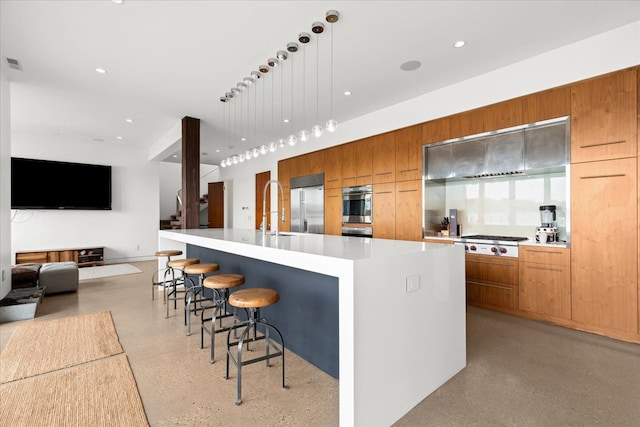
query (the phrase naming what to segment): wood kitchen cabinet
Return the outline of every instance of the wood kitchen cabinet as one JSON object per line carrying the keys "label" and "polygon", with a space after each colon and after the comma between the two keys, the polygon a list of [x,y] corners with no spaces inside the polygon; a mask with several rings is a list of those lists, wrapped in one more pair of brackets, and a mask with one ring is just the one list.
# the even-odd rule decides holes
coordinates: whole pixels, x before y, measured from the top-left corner
{"label": "wood kitchen cabinet", "polygon": [[487,106],[483,108],[484,131],[491,131],[510,127],[520,125],[525,123],[523,119],[523,99],[521,98],[514,99]]}
{"label": "wood kitchen cabinet", "polygon": [[328,235],[342,235],[342,188],[325,188],[324,199],[325,206],[324,207],[324,233]]}
{"label": "wood kitchen cabinet", "polygon": [[[395,234],[395,239],[402,240],[406,240],[421,241],[423,237],[422,222],[422,179],[417,180],[396,182],[395,187],[395,215],[396,219]],[[374,215],[377,208],[374,204]]]}
{"label": "wood kitchen cabinet", "polygon": [[449,116],[450,127],[449,136],[445,139],[456,138],[471,135],[475,135],[484,132],[484,113],[483,109],[476,109]]}
{"label": "wood kitchen cabinet", "polygon": [[518,306],[518,258],[484,255],[466,254],[465,259],[467,295],[467,302],[472,305],[495,309],[507,308],[515,310]]}
{"label": "wood kitchen cabinet", "polygon": [[571,287],[570,264],[570,249],[560,248],[525,246],[520,246],[519,251],[519,309],[567,320],[571,320]]}
{"label": "wood kitchen cabinet", "polygon": [[396,239],[396,204],[395,183],[384,183],[382,184],[374,184],[373,189],[373,197],[372,201],[373,213],[373,238]]}
{"label": "wood kitchen cabinet", "polygon": [[571,115],[571,90],[570,86],[565,86],[559,88],[551,89],[528,95],[523,98],[523,123],[531,123]]}
{"label": "wood kitchen cabinet", "polygon": [[396,164],[395,167],[396,181],[408,181],[422,179],[422,163],[423,159],[422,150],[422,125],[416,125],[395,131],[395,141],[396,153],[395,160]]}
{"label": "wood kitchen cabinet", "polygon": [[373,150],[372,156],[373,178],[373,184],[386,183],[393,183],[396,179],[395,173],[396,167],[396,136],[394,132],[391,132],[371,137]]}
{"label": "wood kitchen cabinet", "polygon": [[363,185],[369,185],[373,183],[373,149],[372,138],[365,138],[367,139],[360,140],[356,142],[356,185],[360,186]]}
{"label": "wood kitchen cabinet", "polygon": [[325,189],[342,188],[342,160],[343,154],[342,145],[338,145],[327,149],[325,153]]}
{"label": "wood kitchen cabinet", "polygon": [[571,88],[571,163],[576,163],[636,156],[638,151],[637,129],[638,113],[638,99],[636,69],[627,69],[575,84]]}
{"label": "wood kitchen cabinet", "polygon": [[342,145],[341,172],[341,177],[342,187],[346,187],[355,186],[357,177],[356,162],[356,142],[352,142]]}
{"label": "wood kitchen cabinet", "polygon": [[[283,187],[283,192],[285,215],[285,222],[278,224],[280,231],[290,231],[290,170],[295,158],[291,159],[286,159],[278,162],[278,179],[281,183]],[[278,198],[278,208],[281,212],[283,208],[281,198]]]}
{"label": "wood kitchen cabinet", "polygon": [[589,326],[638,334],[638,182],[636,157],[612,160],[575,164],[571,166],[571,230],[572,236],[571,265],[572,320]]}

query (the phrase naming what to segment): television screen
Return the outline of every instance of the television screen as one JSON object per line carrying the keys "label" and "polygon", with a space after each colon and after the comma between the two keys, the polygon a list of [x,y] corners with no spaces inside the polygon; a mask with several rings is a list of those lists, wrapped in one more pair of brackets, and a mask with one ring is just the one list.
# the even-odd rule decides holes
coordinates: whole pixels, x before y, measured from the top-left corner
{"label": "television screen", "polygon": [[111,166],[75,163],[11,157],[11,209],[65,209],[88,210],[111,210]]}

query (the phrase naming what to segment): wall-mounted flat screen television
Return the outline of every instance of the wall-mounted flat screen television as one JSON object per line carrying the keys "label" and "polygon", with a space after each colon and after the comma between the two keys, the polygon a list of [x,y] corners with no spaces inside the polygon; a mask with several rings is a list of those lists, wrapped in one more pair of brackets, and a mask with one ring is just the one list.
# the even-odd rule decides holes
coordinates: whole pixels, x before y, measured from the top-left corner
{"label": "wall-mounted flat screen television", "polygon": [[111,174],[111,166],[11,157],[11,209],[45,209],[106,210],[111,210],[112,193]]}

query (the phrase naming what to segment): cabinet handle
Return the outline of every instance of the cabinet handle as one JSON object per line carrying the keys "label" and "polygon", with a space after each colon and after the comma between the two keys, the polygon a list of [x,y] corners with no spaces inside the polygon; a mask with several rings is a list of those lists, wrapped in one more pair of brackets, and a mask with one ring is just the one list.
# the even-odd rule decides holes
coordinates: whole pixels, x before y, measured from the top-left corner
{"label": "cabinet handle", "polygon": [[507,287],[482,283],[470,281],[467,283],[475,284],[481,286],[496,288],[506,290],[511,291],[514,290],[510,287]]}
{"label": "cabinet handle", "polygon": [[376,173],[376,176],[385,175],[389,175],[393,172],[384,172],[380,173]]}
{"label": "cabinet handle", "polygon": [[337,179],[330,179],[326,181],[330,182],[336,182],[340,180]]}
{"label": "cabinet handle", "polygon": [[551,251],[537,250],[533,250],[529,249],[524,252],[536,253],[549,254],[557,254],[562,255],[562,252],[556,251]]}
{"label": "cabinet handle", "polygon": [[514,267],[514,265],[508,264],[498,263],[494,262],[478,261],[471,261],[471,260],[467,262],[471,262],[481,264],[494,265],[507,267],[512,268]]}
{"label": "cabinet handle", "polygon": [[624,143],[627,141],[625,140],[621,140],[619,141],[615,141],[600,143],[596,143],[590,144],[580,145],[580,148],[588,148],[600,146],[618,144]]}
{"label": "cabinet handle", "polygon": [[419,190],[411,189],[409,190],[399,190],[400,193],[412,192],[416,192]]}
{"label": "cabinet handle", "polygon": [[525,265],[526,268],[528,268],[540,270],[557,272],[561,272],[564,270],[554,268],[542,267],[535,266],[529,265]]}
{"label": "cabinet handle", "polygon": [[358,176],[358,178],[362,178],[371,177],[371,175],[369,174],[367,175],[362,175]]}
{"label": "cabinet handle", "polygon": [[408,172],[415,171],[419,170],[416,168],[412,168],[414,169],[410,169],[400,170],[401,174],[403,172]]}
{"label": "cabinet handle", "polygon": [[592,176],[588,176],[580,177],[580,179],[591,179],[606,178],[619,177],[623,177],[627,175],[625,174],[612,174],[608,175],[604,175]]}
{"label": "cabinet handle", "polygon": [[326,196],[329,198],[339,198],[342,196],[328,195],[330,196]]}
{"label": "cabinet handle", "polygon": [[383,191],[379,192],[374,193],[376,194],[391,194],[394,192],[390,191]]}

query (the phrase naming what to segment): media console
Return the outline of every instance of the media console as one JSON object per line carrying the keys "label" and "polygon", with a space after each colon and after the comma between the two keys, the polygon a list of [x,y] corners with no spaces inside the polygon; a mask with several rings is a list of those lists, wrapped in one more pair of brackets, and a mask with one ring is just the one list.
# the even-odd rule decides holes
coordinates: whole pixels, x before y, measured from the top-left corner
{"label": "media console", "polygon": [[104,247],[85,247],[83,248],[74,248],[19,252],[16,253],[16,264],[35,263],[43,264],[52,262],[75,261],[79,267],[102,265],[104,264]]}

